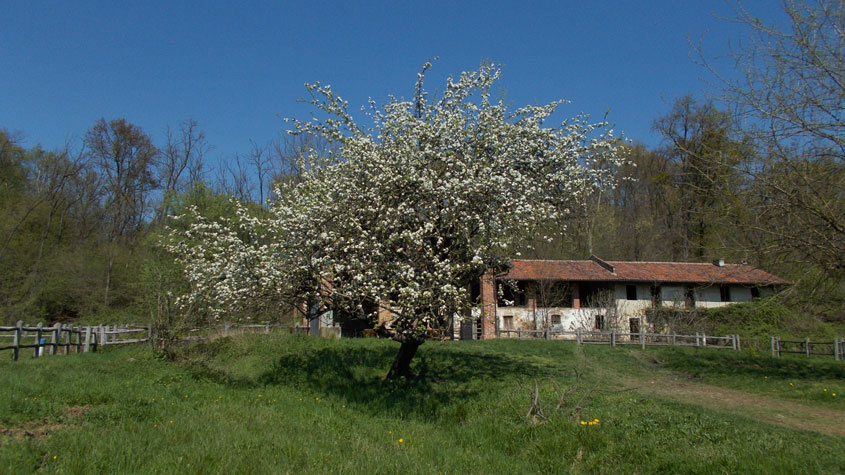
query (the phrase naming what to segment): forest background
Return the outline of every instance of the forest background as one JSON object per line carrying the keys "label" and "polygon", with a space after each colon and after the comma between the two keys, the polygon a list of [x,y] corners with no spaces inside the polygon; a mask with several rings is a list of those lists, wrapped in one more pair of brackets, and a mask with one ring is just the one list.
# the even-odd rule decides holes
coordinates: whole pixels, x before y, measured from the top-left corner
{"label": "forest background", "polygon": [[[773,30],[749,16],[736,18],[749,26],[750,40],[731,54],[743,76],[724,79],[712,68],[713,94],[710,98],[678,97],[665,114],[653,119],[653,130],[662,139],[658,147],[629,142],[621,147],[629,164],[613,169],[618,186],[593,193],[567,218],[565,237],[549,243],[539,238],[513,250],[525,258],[582,259],[594,254],[609,260],[747,262],[791,280],[795,284],[777,297],[798,322],[843,324],[845,303],[845,166],[843,162],[843,8],[840,1],[783,5],[792,22],[789,29]],[[166,314],[173,297],[186,289],[179,269],[157,244],[170,226],[181,226],[167,218],[195,205],[204,216],[222,220],[233,214],[232,198],[249,204],[253,213],[262,214],[271,199],[274,182],[298,180],[307,154],[327,152],[333,145],[307,135],[292,136],[281,132],[275,140],[257,144],[224,162],[209,161],[212,144],[198,121],[189,118],[169,129],[159,144],[141,127],[123,118],[97,120],[78,142],[56,150],[20,146],[21,138],[0,128],[0,307],[3,321],[146,321]],[[289,308],[250,317],[275,320],[289,317]]]}

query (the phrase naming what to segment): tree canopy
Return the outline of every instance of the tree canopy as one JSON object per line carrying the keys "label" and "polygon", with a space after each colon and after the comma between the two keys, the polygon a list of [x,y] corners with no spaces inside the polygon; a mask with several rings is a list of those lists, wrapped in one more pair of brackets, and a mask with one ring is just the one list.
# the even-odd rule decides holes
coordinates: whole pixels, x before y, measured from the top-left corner
{"label": "tree canopy", "polygon": [[261,302],[303,303],[310,316],[330,309],[339,320],[358,319],[375,323],[378,310],[389,315],[379,329],[403,344],[391,375],[401,374],[430,329],[443,329],[455,315],[467,313],[472,303],[467,287],[489,269],[503,269],[510,259],[513,245],[542,226],[561,233],[560,221],[596,186],[611,182],[609,164],[620,162],[616,155],[617,142],[607,124],[592,124],[583,116],[565,120],[556,128],[543,125],[563,102],[513,109],[490,95],[501,71],[492,64],[448,80],[443,95],[432,99],[422,86],[428,63],[418,77],[413,101],[392,100],[380,109],[373,104],[368,115],[374,126],[366,129],[351,116],[346,103],[326,85],[308,85],[312,104],[327,115],[323,120],[294,121],[294,134],[314,134],[338,145],[325,166],[308,171],[301,183],[277,190],[279,197],[261,217],[241,207],[236,220],[211,222],[199,218],[172,250],[186,266],[194,291],[183,300],[192,306],[200,299],[217,313]]}

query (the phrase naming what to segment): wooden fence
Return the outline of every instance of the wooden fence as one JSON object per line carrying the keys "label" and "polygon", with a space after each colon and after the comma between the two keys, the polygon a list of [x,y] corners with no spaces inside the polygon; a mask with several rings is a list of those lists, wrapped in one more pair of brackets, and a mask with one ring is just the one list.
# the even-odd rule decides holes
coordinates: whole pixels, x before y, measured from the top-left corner
{"label": "wooden fence", "polygon": [[633,345],[641,346],[644,350],[646,346],[683,346],[721,348],[737,351],[741,349],[740,335],[715,336],[698,333],[694,335],[665,334],[641,332],[637,333],[629,333],[612,331],[591,331],[579,329],[573,331],[533,330],[519,329],[515,330],[499,330],[499,338],[519,338],[557,340],[575,340],[579,344],[604,344],[612,346]]}
{"label": "wooden fence", "polygon": [[836,338],[832,341],[820,342],[813,342],[808,338],[804,340],[783,340],[779,337],[773,335],[770,339],[771,351],[773,357],[781,357],[783,353],[792,354],[799,354],[806,355],[808,358],[812,356],[833,356],[835,360],[841,360],[845,359],[845,339],[841,338]]}
{"label": "wooden fence", "polygon": [[46,327],[40,324],[33,326],[24,326],[22,322],[18,321],[15,326],[0,326],[0,351],[11,350],[13,359],[17,360],[20,356],[23,349],[33,349],[33,356],[37,357],[49,355],[65,354],[95,351],[98,346],[139,343],[150,341],[150,327],[119,325],[75,326],[57,323],[50,327]]}
{"label": "wooden fence", "polygon": [[[33,356],[38,357],[48,355],[77,353],[95,351],[98,346],[143,343],[149,342],[154,336],[153,331],[149,326],[133,325],[115,325],[77,326],[58,324],[48,327],[42,325],[26,326],[20,321],[14,326],[0,326],[0,351],[11,350],[13,359],[17,360],[21,354],[21,350],[33,349]],[[269,323],[259,324],[240,324],[227,322],[223,324],[187,330],[181,340],[205,340],[210,338],[250,333],[269,333],[273,331],[281,331],[291,333],[310,334],[310,328],[306,326],[274,324]],[[337,338],[340,336],[339,327],[321,328],[321,336]]]}

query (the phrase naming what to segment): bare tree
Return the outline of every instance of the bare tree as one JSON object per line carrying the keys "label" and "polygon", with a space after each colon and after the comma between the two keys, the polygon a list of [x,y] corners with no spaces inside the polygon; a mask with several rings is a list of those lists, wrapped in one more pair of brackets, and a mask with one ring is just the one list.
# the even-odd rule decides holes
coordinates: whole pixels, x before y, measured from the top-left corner
{"label": "bare tree", "polygon": [[766,24],[738,3],[735,21],[747,27],[749,37],[729,54],[740,77],[723,73],[699,51],[702,61],[716,77],[721,99],[733,105],[757,144],[760,156],[754,164],[743,169],[755,184],[749,202],[754,219],[749,224],[750,230],[759,236],[762,245],[781,260],[811,262],[830,274],[840,275],[845,269],[845,136],[845,4],[842,0],[788,1],[781,3],[788,20],[788,27]]}
{"label": "bare tree", "polygon": [[251,149],[249,154],[247,160],[254,170],[258,192],[258,203],[265,206],[266,194],[270,185],[270,180],[272,173],[272,160],[269,151],[269,147],[257,145],[254,141],[251,141]]}
{"label": "bare tree", "polygon": [[[143,130],[123,119],[110,120],[100,119],[86,135],[85,142],[88,152],[104,180],[105,202],[103,207],[107,225],[105,231],[108,242],[130,242],[141,229],[151,210],[150,194],[158,185],[155,175],[155,168],[158,152],[151,139]],[[112,270],[114,262],[114,253],[109,251],[107,271],[105,278],[104,303],[108,305]]]}
{"label": "bare tree", "polygon": [[156,218],[159,223],[172,211],[172,206],[175,195],[185,190],[185,186],[200,180],[203,166],[204,156],[210,149],[203,131],[199,129],[199,123],[193,119],[188,119],[180,124],[178,136],[174,136],[173,131],[168,127],[166,131],[166,143],[161,153],[161,159],[158,169],[158,175],[162,190],[162,201],[156,213]]}
{"label": "bare tree", "polygon": [[554,313],[553,308],[570,307],[572,303],[572,289],[569,283],[565,281],[545,280],[539,280],[534,283],[535,298],[534,321],[534,329],[550,329],[554,323],[552,318]]}
{"label": "bare tree", "polygon": [[291,134],[283,133],[269,144],[269,155],[271,159],[273,174],[272,179],[273,183],[282,183],[295,184],[301,181],[305,172],[326,165],[336,158],[337,147],[328,142],[325,138],[308,133]]}
{"label": "bare tree", "polygon": [[242,202],[249,202],[253,201],[254,186],[249,173],[248,164],[241,157],[236,155],[233,160],[224,161],[220,163],[216,170],[216,192],[228,195]]}

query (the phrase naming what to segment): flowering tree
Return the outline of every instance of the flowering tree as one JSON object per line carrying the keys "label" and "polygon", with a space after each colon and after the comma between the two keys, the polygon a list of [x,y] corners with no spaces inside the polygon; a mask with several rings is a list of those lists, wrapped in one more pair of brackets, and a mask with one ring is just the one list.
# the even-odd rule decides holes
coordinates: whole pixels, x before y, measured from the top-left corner
{"label": "flowering tree", "polygon": [[[330,308],[337,320],[363,319],[402,344],[387,377],[407,374],[411,360],[430,329],[442,329],[456,315],[478,303],[470,301],[468,286],[489,269],[505,269],[512,246],[541,226],[549,230],[598,183],[607,183],[607,172],[593,164],[616,162],[616,142],[606,124],[591,124],[581,115],[553,129],[542,125],[562,102],[511,110],[501,101],[491,99],[491,90],[501,72],[492,64],[448,80],[443,95],[432,101],[422,86],[428,63],[418,77],[413,101],[392,100],[379,110],[371,101],[369,129],[354,121],[344,101],[327,86],[309,84],[310,102],[327,116],[322,120],[294,121],[294,134],[314,134],[339,145],[323,166],[310,169],[298,184],[277,189],[278,197],[264,216],[256,216],[240,206],[236,219],[216,223],[197,217],[178,244],[169,245],[185,266],[194,291],[181,299],[186,306],[203,300],[217,314],[260,302],[286,302],[299,305],[312,318]],[[379,309],[390,316],[384,322],[375,320]]]}

